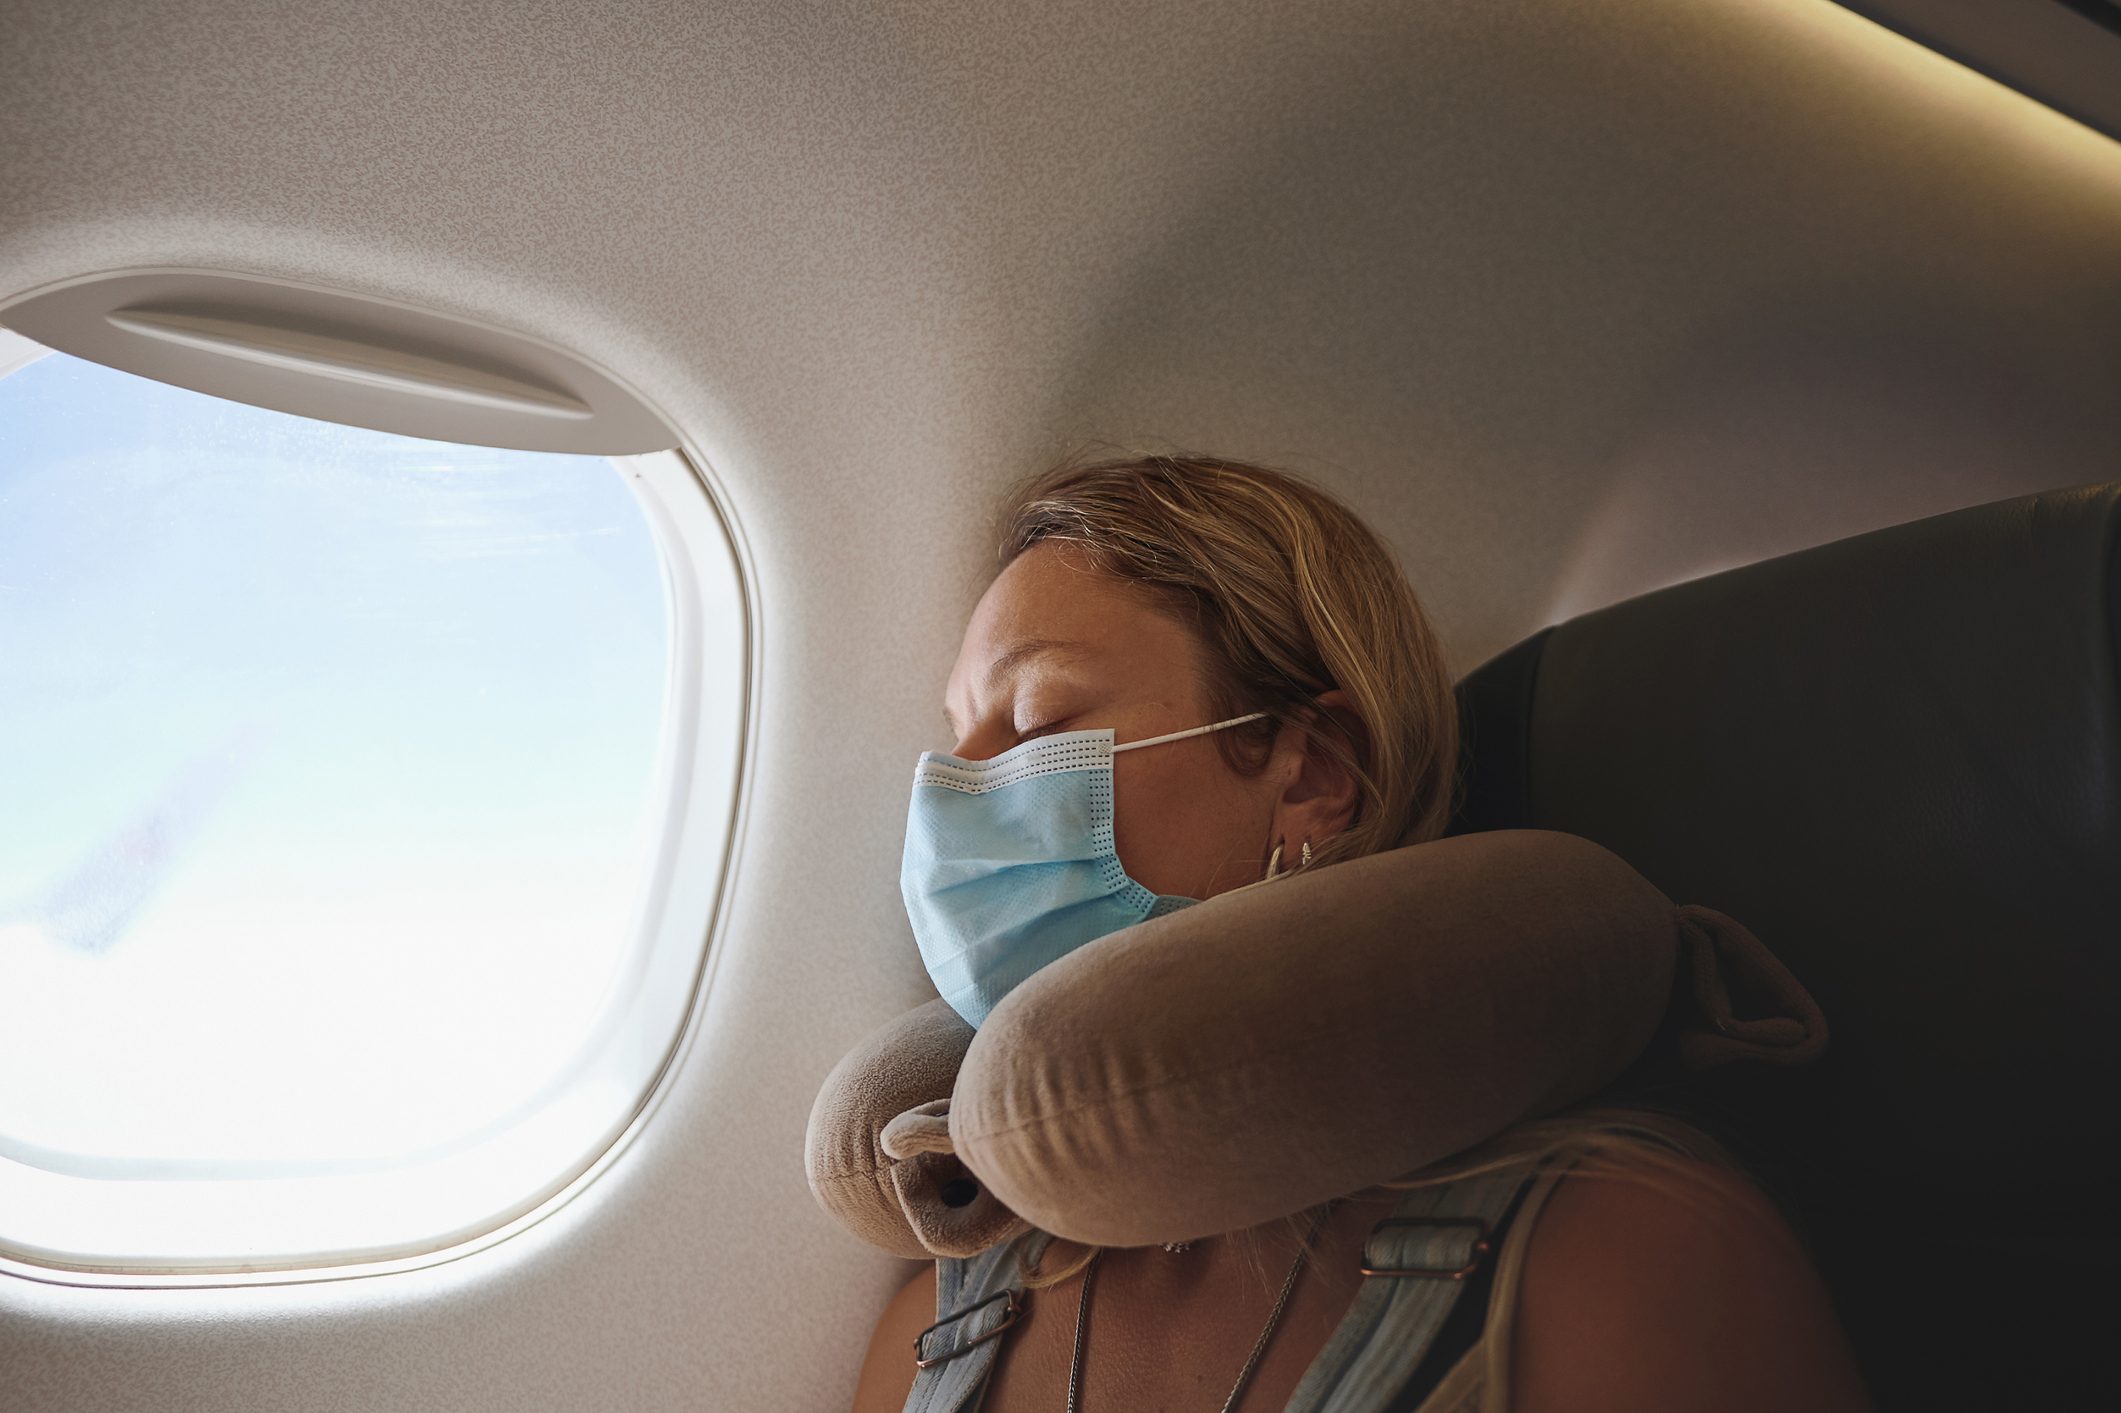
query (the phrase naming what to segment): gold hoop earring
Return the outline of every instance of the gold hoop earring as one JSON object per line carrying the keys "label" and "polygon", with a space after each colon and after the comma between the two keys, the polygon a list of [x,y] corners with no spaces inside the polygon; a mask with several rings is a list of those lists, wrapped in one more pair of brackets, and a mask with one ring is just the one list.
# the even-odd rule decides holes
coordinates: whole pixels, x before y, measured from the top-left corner
{"label": "gold hoop earring", "polygon": [[1277,842],[1270,857],[1264,879],[1270,880],[1278,876],[1281,872],[1280,865],[1282,854],[1282,844]]}

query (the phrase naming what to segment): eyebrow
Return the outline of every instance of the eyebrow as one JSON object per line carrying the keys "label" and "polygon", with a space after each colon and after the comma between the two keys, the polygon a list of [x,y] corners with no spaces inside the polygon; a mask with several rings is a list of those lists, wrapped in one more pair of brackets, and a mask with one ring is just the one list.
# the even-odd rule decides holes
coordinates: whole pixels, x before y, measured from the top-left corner
{"label": "eyebrow", "polygon": [[[1081,648],[1086,645],[1076,641],[1033,638],[1020,641],[998,656],[990,666],[985,676],[983,685],[990,686],[1006,673],[1031,657],[1058,651]],[[943,706],[943,716],[946,726],[954,732],[960,731],[947,703]]]}

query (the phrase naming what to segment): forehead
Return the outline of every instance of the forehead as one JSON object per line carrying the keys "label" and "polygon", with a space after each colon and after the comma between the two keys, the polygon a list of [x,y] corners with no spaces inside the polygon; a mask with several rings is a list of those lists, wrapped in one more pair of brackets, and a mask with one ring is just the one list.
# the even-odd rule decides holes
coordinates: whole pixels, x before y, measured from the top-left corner
{"label": "forehead", "polygon": [[[952,703],[987,689],[989,673],[1021,663],[1066,663],[1084,672],[1130,672],[1162,683],[1198,673],[1199,647],[1196,635],[1151,592],[1093,568],[1076,549],[1049,542],[1035,546],[1012,561],[990,585],[969,620],[949,686]],[[1034,655],[1020,651],[1034,643],[1062,645]]]}

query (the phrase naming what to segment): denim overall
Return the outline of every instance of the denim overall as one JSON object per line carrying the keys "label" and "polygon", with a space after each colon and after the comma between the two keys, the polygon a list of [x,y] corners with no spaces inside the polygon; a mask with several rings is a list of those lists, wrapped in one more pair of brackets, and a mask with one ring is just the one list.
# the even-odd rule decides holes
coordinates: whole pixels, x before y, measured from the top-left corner
{"label": "denim overall", "polygon": [[[1522,1171],[1410,1190],[1391,1216],[1375,1227],[1363,1250],[1364,1279],[1350,1308],[1288,1402],[1284,1413],[1377,1413],[1389,1407],[1416,1372],[1465,1288],[1462,1280],[1489,1257],[1487,1237],[1532,1177]],[[1036,1264],[1052,1237],[1035,1231],[966,1259],[937,1261],[938,1321],[916,1340],[918,1371],[904,1413],[977,1413],[1008,1330],[1024,1307],[1023,1271]]]}

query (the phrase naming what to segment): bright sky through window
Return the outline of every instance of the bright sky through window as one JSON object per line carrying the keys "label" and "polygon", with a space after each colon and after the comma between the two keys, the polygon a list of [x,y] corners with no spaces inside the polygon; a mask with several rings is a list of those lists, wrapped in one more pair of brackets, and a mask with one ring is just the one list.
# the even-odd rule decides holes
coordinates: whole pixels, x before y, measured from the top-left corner
{"label": "bright sky through window", "polygon": [[360,1170],[447,1151],[502,1123],[561,1074],[589,1040],[634,945],[647,878],[671,630],[663,563],[639,501],[612,462],[416,440],[240,406],[53,354],[0,381],[0,1000],[0,1156],[77,1175],[152,1176]]}

